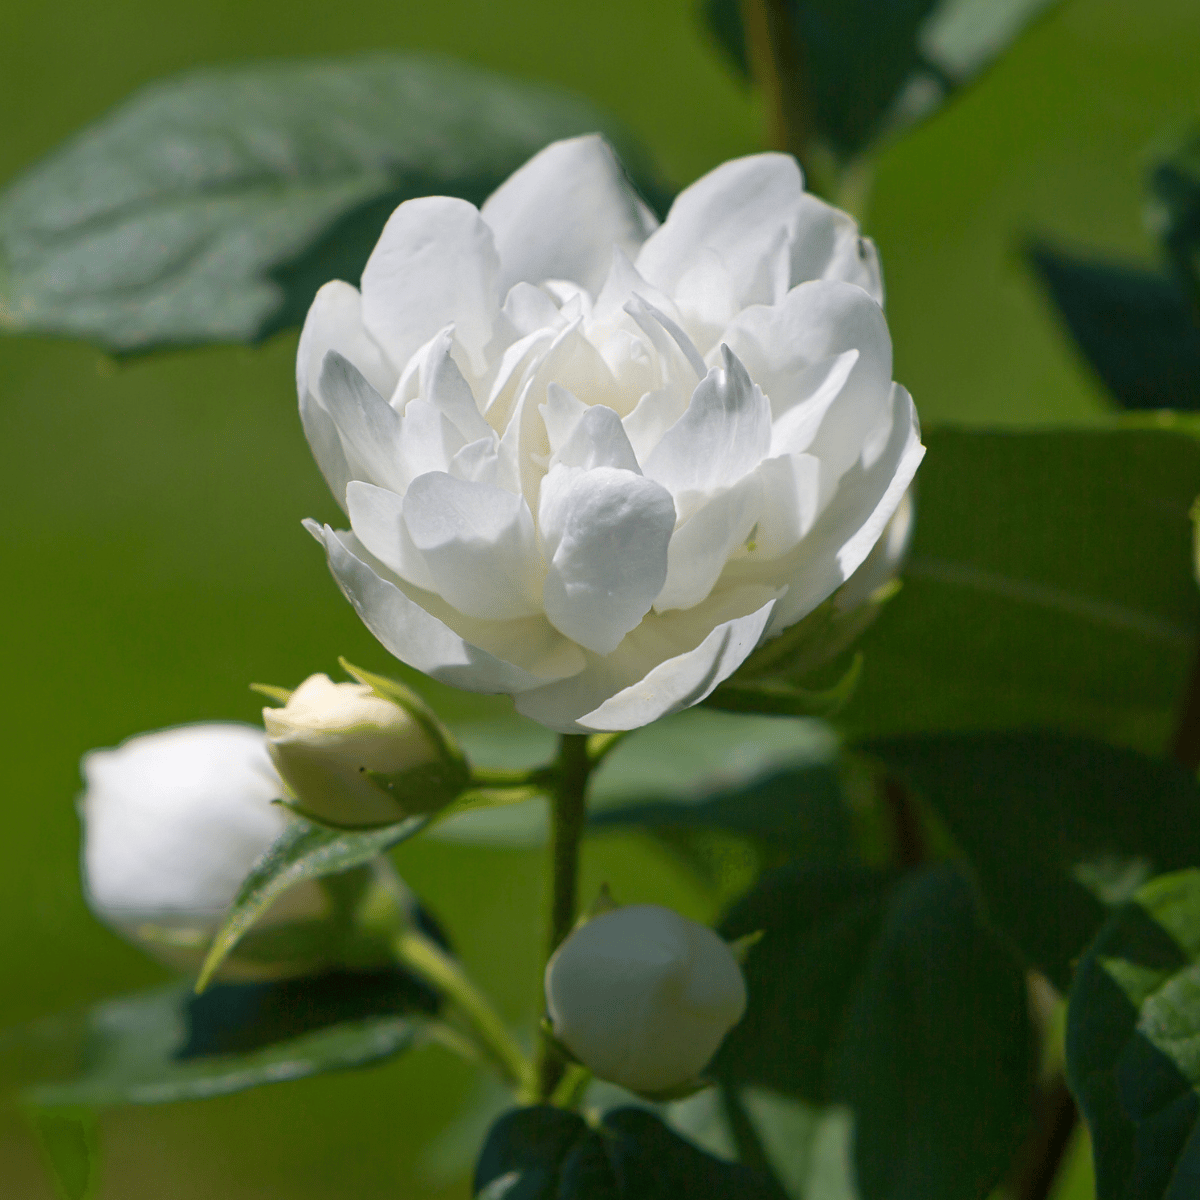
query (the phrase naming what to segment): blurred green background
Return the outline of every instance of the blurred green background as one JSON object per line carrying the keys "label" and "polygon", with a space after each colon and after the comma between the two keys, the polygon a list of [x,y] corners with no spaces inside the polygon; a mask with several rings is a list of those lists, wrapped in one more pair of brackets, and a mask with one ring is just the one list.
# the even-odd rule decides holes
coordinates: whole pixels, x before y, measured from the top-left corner
{"label": "blurred green background", "polygon": [[[90,919],[79,893],[74,797],[79,754],[141,730],[194,719],[256,716],[250,679],[293,685],[312,670],[335,670],[339,652],[368,667],[389,667],[328,578],[321,554],[299,527],[302,516],[335,516],[294,416],[292,334],[261,347],[167,354],[117,365],[85,345],[13,339],[0,342],[1,474],[4,502],[4,735],[10,754],[3,795],[4,852],[0,874],[0,1028],[156,980],[160,972]],[[899,379],[911,388],[926,423],[1022,424],[1093,420],[1109,406],[1074,356],[1016,252],[1022,234],[1034,230],[1148,261],[1154,252],[1140,225],[1143,150],[1163,129],[1200,114],[1200,12],[1193,0],[1069,0],[1036,25],[972,92],[884,155],[866,224],[883,252]],[[63,4],[0,6],[0,182],[11,177],[143,82],[200,62],[423,47],[581,91],[620,115],[652,147],[669,179],[680,185],[723,159],[759,148],[759,112],[707,42],[689,0],[619,0],[587,5],[553,0],[412,2],[237,0],[175,5],[140,0]],[[367,1072],[285,1085],[208,1103],[106,1115],[107,1200],[356,1196],[360,1200],[441,1193],[421,1150],[455,1115],[473,1084],[459,1062],[433,1048]],[[505,1013],[533,1028],[541,907],[539,854],[416,843],[399,855],[402,871],[450,926],[468,964],[495,988]],[[658,899],[705,918],[711,903],[698,884],[643,840],[609,836],[587,847],[585,889],[606,878],[624,900]],[[0,1116],[0,1195],[40,1200],[51,1195],[31,1141],[14,1117]],[[447,716],[485,715],[505,705],[427,688]]]}

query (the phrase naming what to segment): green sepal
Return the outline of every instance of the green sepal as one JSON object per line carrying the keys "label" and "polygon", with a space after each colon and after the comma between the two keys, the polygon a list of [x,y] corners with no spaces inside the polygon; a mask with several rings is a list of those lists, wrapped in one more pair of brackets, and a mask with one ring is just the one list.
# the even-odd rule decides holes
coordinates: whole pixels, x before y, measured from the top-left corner
{"label": "green sepal", "polygon": [[196,992],[204,991],[219,966],[279,895],[297,883],[322,878],[365,865],[387,850],[419,832],[428,823],[428,817],[415,815],[393,825],[367,831],[337,830],[297,818],[257,862],[240,888],[210,949],[196,983]]}
{"label": "green sepal", "polygon": [[432,813],[440,810],[459,796],[470,784],[470,771],[462,757],[427,763],[393,774],[387,774],[363,768],[363,774],[395,801],[400,810],[411,816]]}
{"label": "green sepal", "polygon": [[791,716],[831,717],[841,711],[852,697],[862,675],[863,656],[858,652],[841,678],[828,689],[810,689],[779,679],[767,679],[743,682],[737,677],[717,687],[704,702],[706,706],[726,711]]}
{"label": "green sepal", "polygon": [[744,965],[751,951],[766,935],[766,930],[760,929],[736,939],[728,943],[730,951],[740,966]]}
{"label": "green sepal", "polygon": [[276,704],[286,706],[293,694],[293,690],[277,686],[258,683],[252,683],[248,685],[252,691],[272,701]]}
{"label": "green sepal", "polygon": [[539,1032],[544,1041],[549,1044],[566,1063],[581,1067],[586,1067],[576,1055],[555,1035],[552,1022],[548,1016],[543,1016],[539,1024]]}

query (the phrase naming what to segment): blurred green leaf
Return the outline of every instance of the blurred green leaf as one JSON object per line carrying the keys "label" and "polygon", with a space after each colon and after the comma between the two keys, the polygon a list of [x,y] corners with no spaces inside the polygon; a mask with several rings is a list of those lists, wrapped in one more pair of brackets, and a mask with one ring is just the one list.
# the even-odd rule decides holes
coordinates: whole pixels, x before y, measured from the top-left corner
{"label": "blurred green leaf", "polygon": [[[788,6],[803,72],[803,85],[815,134],[840,158],[848,159],[862,153],[883,135],[922,120],[996,58],[1052,0],[789,0]],[[703,13],[712,34],[741,75],[750,75],[738,0],[704,0]]]}
{"label": "blurred green leaf", "polygon": [[254,866],[239,890],[220,929],[212,943],[196,984],[197,991],[203,991],[217,969],[241,939],[284,891],[301,882],[341,873],[368,863],[382,853],[419,832],[428,822],[428,816],[413,816],[393,825],[367,831],[343,831],[316,825],[300,818],[293,819],[283,833]]}
{"label": "blurred green leaf", "polygon": [[[1033,1056],[1023,972],[1000,936],[983,923],[971,888],[954,867],[943,863],[900,878],[883,873],[793,866],[767,876],[731,910],[720,930],[728,938],[757,927],[765,933],[745,964],[750,1002],[747,1014],[728,1036],[711,1069],[730,1088],[757,1087],[818,1103],[848,1104],[854,1113],[854,1152],[859,1190],[865,1200],[944,1200],[983,1195],[1003,1174],[1029,1120]],[[805,1160],[778,1166],[785,1177],[808,1168]]]}
{"label": "blurred green leaf", "polygon": [[870,743],[864,748],[932,805],[972,864],[992,917],[1033,964],[1062,989],[1070,982],[1073,963],[1105,920],[1105,904],[1120,901],[1152,873],[1200,863],[1200,791],[1192,774],[1173,762],[1151,760],[1134,752],[1090,740],[1044,732],[928,735]]}
{"label": "blurred green leaf", "polygon": [[100,1150],[95,1116],[86,1110],[58,1112],[31,1110],[29,1115],[58,1193],[62,1200],[90,1200],[98,1191]]}
{"label": "blurred green leaf", "polygon": [[844,708],[852,696],[861,675],[863,662],[862,655],[856,655],[838,681],[824,689],[807,688],[784,680],[764,679],[740,681],[735,679],[719,685],[703,703],[708,707],[733,712],[789,716],[832,717]]}
{"label": "blurred green leaf", "polygon": [[1152,170],[1149,176],[1149,224],[1160,239],[1180,278],[1189,289],[1195,318],[1200,321],[1200,127],[1193,127]]}
{"label": "blurred green leaf", "polygon": [[336,972],[310,979],[251,985],[223,984],[198,998],[186,982],[102,1002],[75,1021],[56,1021],[60,1039],[76,1044],[74,1068],[63,1079],[39,1083],[23,1092],[24,1103],[35,1109],[70,1109],[202,1099],[330,1071],[359,1067],[393,1055],[414,1044],[424,1017],[436,1007],[436,997],[400,971],[367,973]]}
{"label": "blurred green leaf", "polygon": [[1191,665],[1200,619],[1200,597],[1192,573],[1190,510],[1200,483],[1200,451],[1191,417],[1179,416],[1165,428],[1001,432],[936,429],[925,432],[928,453],[918,480],[918,520],[903,587],[859,643],[866,662],[862,680],[837,724],[851,738],[933,730],[1044,726],[1069,730],[1157,752],[1169,739]]}
{"label": "blurred green leaf", "polygon": [[1086,1116],[1092,1136],[1098,1200],[1187,1200],[1200,1192],[1200,1061],[1195,1050],[1200,1043],[1200,871],[1190,870],[1152,880],[1110,918],[1080,962],[1069,1000],[1067,1031],[1067,1065],[1070,1084]]}
{"label": "blurred green leaf", "polygon": [[481,1152],[475,1175],[474,1195],[489,1200],[665,1200],[686,1196],[690,1200],[781,1200],[775,1184],[738,1164],[725,1162],[693,1146],[671,1130],[653,1113],[635,1106],[608,1111],[595,1129],[577,1115],[545,1105],[513,1110],[496,1121]]}
{"label": "blurred green leaf", "polygon": [[1200,326],[1191,299],[1179,281],[1170,274],[1075,256],[1039,241],[1029,247],[1027,254],[1081,354],[1117,402],[1125,409],[1200,409]]}
{"label": "blurred green leaf", "polygon": [[10,184],[0,198],[0,329],[82,337],[119,352],[169,345],[259,340],[280,327],[300,323],[317,288],[332,277],[356,281],[388,215],[402,200],[431,193],[457,195],[478,203],[532,154],[554,139],[595,131],[606,132],[650,197],[661,202],[641,152],[612,120],[580,97],[429,56],[377,54],[342,60],[237,65],[196,70],[149,85]]}

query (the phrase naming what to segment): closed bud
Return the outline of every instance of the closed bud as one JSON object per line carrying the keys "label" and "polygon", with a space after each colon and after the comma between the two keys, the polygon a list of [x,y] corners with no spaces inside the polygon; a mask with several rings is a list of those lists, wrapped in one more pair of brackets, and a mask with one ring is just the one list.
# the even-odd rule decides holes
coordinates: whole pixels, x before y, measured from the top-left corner
{"label": "closed bud", "polygon": [[[272,801],[282,794],[282,785],[270,761],[261,729],[232,723],[190,725],[134,736],[115,748],[92,751],[83,758],[84,793],[80,805],[84,828],[83,868],[86,897],[96,915],[165,964],[185,971],[198,967],[241,884],[257,859],[280,836],[291,817]],[[300,884],[282,895],[260,923],[264,929],[323,916],[329,904],[318,884]],[[222,976],[262,978],[306,971],[315,965],[300,951],[294,958],[269,960],[235,953]]]}
{"label": "closed bud", "polygon": [[554,1038],[598,1077],[649,1096],[665,1096],[696,1081],[731,1028],[740,1020],[746,1008],[746,983],[732,950],[711,930],[657,905],[632,905],[605,912],[577,928],[556,951],[546,969],[545,984],[548,1012]]}
{"label": "closed bud", "polygon": [[313,674],[293,692],[284,707],[263,709],[269,754],[304,812],[336,826],[366,826],[392,823],[412,815],[434,811],[446,804],[465,782],[459,765],[450,761],[425,724],[400,705],[381,696],[372,687],[359,683],[335,683],[323,674]]}

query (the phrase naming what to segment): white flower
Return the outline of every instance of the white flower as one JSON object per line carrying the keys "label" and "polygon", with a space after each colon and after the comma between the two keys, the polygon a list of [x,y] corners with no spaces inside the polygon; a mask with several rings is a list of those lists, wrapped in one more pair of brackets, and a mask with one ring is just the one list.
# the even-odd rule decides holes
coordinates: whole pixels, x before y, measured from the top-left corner
{"label": "white flower", "polygon": [[553,144],[524,165],[478,210],[462,200],[433,197],[406,202],[393,213],[362,275],[362,290],[334,281],[317,293],[302,335],[296,365],[301,414],[310,445],[352,528],[309,527],[323,541],[334,576],[371,631],[398,658],[447,683],[477,691],[513,693],[518,710],[559,731],[629,729],[700,701],[763,641],[805,616],[851,576],[880,537],[924,454],[911,397],[891,379],[892,357],[876,254],[849,217],[805,192],[794,159],[769,153],[727,163],[683,191],[661,227],[635,195],[603,140],[587,137]]}
{"label": "white flower", "polygon": [[545,987],[548,1012],[555,1037],[597,1076],[638,1092],[661,1095],[697,1079],[730,1029],[743,1017],[747,999],[744,978],[730,948],[711,930],[658,905],[630,905],[601,914],[576,929],[552,957],[546,968]]}
{"label": "white flower", "polygon": [[[283,787],[270,761],[262,730],[232,722],[190,725],[134,736],[115,748],[90,751],[83,759],[84,886],[88,902],[97,916],[165,962],[180,968],[197,967],[250,867],[284,830],[289,815],[271,802],[283,794]],[[266,921],[274,923],[321,914],[326,904],[316,884],[294,887],[271,909]]]}
{"label": "white flower", "polygon": [[[291,787],[304,810],[326,820],[349,825],[394,822],[423,808],[403,807],[366,773],[389,776],[439,761],[440,752],[417,722],[402,707],[377,695],[369,686],[355,683],[335,683],[325,674],[314,674],[299,685],[283,708],[263,708],[263,720],[268,736],[267,749],[279,773]],[[439,807],[446,798],[430,791],[428,807]]]}

